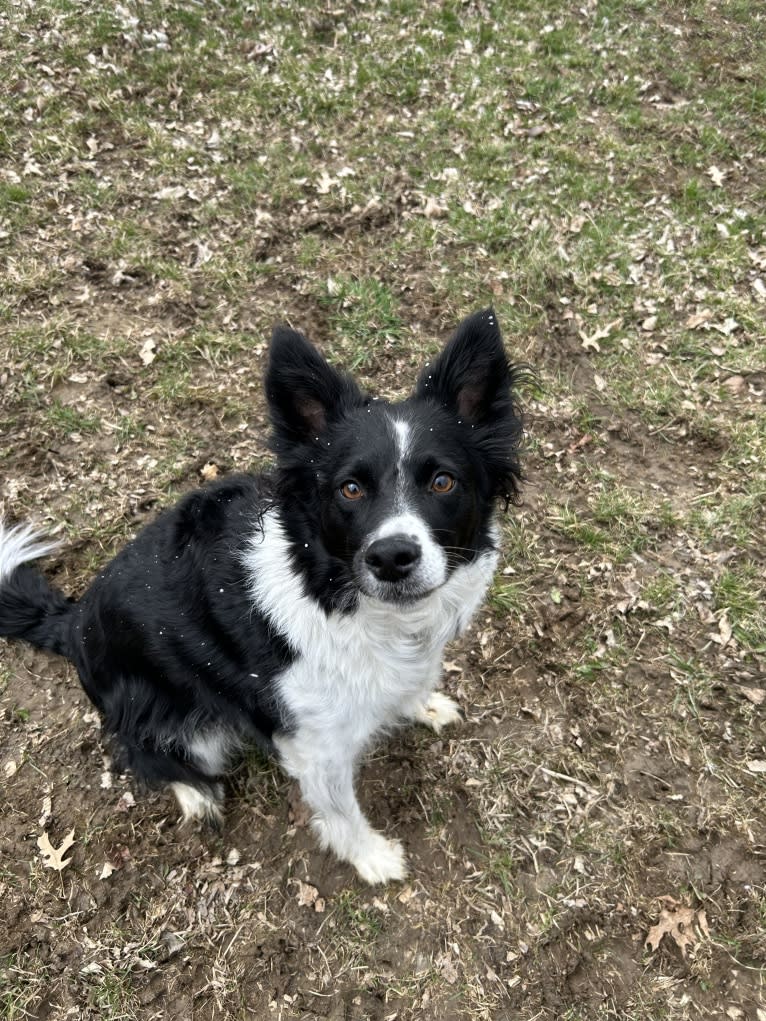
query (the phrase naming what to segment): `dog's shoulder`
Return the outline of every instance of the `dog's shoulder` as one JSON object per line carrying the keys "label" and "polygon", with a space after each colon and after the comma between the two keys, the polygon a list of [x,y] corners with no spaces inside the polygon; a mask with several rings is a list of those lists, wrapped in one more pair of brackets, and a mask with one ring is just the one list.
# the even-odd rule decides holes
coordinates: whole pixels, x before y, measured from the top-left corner
{"label": "dog's shoulder", "polygon": [[239,519],[243,526],[261,514],[270,497],[271,488],[267,475],[235,474],[188,493],[162,516],[172,528],[177,542],[184,542],[196,538],[207,542],[228,526],[236,527]]}

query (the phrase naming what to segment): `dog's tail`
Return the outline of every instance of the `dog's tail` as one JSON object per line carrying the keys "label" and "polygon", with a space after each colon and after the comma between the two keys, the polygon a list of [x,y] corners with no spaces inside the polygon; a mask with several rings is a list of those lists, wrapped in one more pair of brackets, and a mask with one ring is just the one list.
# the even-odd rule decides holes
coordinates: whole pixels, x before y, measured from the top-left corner
{"label": "dog's tail", "polygon": [[32,561],[52,552],[60,546],[26,524],[8,528],[0,520],[0,636],[20,638],[37,647],[71,658],[72,652],[72,612],[75,604],[59,591],[51,587],[41,573],[26,565]]}

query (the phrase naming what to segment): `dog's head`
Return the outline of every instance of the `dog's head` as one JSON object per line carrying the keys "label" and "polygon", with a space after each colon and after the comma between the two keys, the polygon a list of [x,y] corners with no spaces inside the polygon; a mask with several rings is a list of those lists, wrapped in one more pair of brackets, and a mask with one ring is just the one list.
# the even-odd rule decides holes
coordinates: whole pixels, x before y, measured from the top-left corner
{"label": "dog's head", "polygon": [[271,443],[277,455],[280,511],[298,562],[315,594],[338,593],[337,606],[359,591],[386,602],[413,602],[442,585],[455,568],[493,546],[492,531],[493,508],[499,498],[508,503],[516,494],[520,472],[516,453],[522,430],[512,395],[514,372],[507,359],[494,313],[490,308],[465,319],[439,356],[422,370],[413,395],[399,404],[363,395],[352,378],[332,368],[302,334],[282,326],[274,330],[265,385],[274,429]]}

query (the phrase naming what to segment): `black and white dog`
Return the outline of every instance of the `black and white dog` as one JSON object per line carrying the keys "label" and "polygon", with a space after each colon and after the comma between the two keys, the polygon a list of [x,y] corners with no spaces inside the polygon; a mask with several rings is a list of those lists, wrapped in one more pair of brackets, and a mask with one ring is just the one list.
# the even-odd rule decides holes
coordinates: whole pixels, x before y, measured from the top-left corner
{"label": "black and white dog", "polygon": [[0,527],[0,635],[13,636],[70,658],[119,750],[118,764],[152,785],[171,785],[186,818],[221,818],[222,778],[241,750],[254,741],[274,751],[286,772],[297,779],[321,844],[352,865],[371,884],[400,878],[407,872],[403,847],[372,828],[359,807],[354,788],[355,767],[374,736],[401,721],[420,721],[437,731],[461,717],[456,703],[438,690],[444,644],[464,630],[488,589],[497,561],[496,503],[514,498],[520,476],[517,456],[521,427],[511,390],[516,370],[509,365],[492,309],[466,318],[439,357],[423,369],[413,395],[399,404],[365,396],[350,377],[333,369],[302,334],[281,326],[273,332],[266,382],[277,464],[272,474],[233,476],[187,495],[140,532],[97,577],[79,601],[72,601],[54,589],[27,563],[57,548],[28,526]]}

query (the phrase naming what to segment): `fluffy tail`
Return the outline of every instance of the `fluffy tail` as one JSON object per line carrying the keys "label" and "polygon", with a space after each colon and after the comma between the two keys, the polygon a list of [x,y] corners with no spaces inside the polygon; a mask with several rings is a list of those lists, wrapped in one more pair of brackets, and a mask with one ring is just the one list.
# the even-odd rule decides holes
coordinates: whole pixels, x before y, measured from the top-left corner
{"label": "fluffy tail", "polygon": [[59,548],[58,543],[47,539],[27,524],[9,528],[0,523],[0,636],[20,638],[37,647],[71,658],[71,615],[74,603],[49,585],[44,576],[26,564]]}

